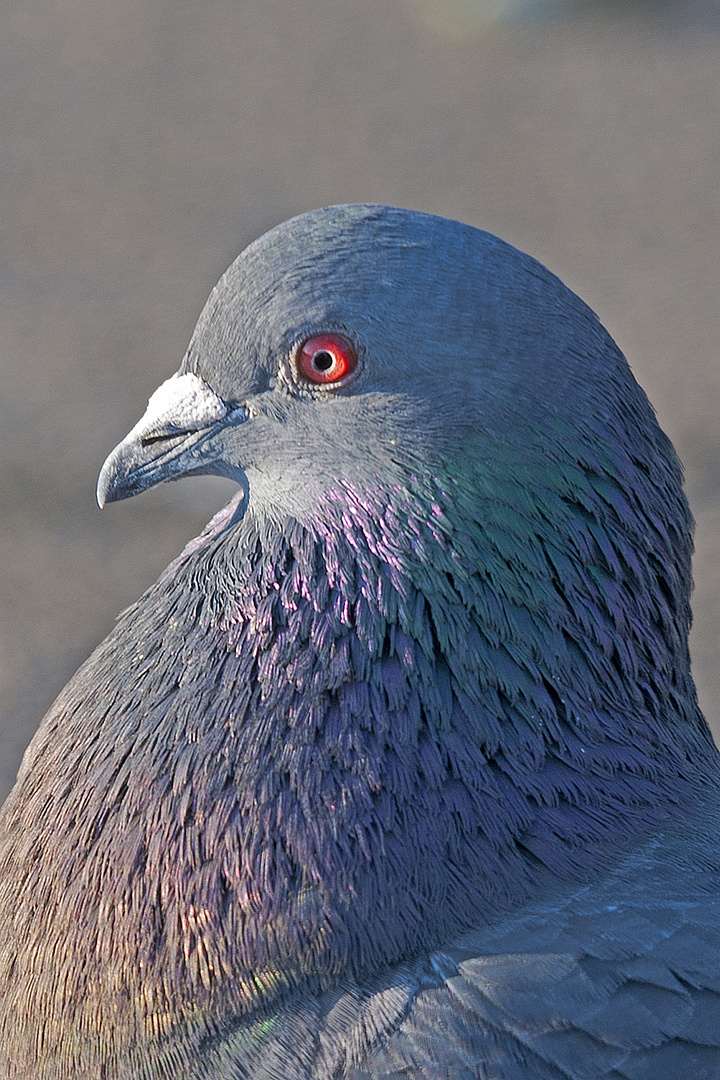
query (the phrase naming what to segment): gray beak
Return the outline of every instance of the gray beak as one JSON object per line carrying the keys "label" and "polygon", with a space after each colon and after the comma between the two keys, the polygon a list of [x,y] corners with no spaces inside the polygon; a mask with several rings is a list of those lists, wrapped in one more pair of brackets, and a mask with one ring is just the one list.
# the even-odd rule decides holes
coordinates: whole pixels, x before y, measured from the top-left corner
{"label": "gray beak", "polygon": [[151,397],[143,417],[107,458],[100,473],[97,486],[97,501],[101,508],[107,503],[128,498],[162,482],[185,475],[212,472],[212,455],[205,452],[209,437],[231,417],[234,424],[245,419],[244,410],[231,410],[204,381],[192,373],[175,375],[162,384]]}

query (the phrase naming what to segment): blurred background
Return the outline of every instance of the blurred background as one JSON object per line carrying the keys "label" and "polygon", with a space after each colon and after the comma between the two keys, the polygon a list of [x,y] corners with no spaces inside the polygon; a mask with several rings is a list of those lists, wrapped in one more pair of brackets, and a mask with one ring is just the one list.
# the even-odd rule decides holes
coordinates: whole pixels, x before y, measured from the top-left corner
{"label": "blurred background", "polygon": [[128,0],[4,0],[0,41],[0,684],[0,797],[12,783],[23,749],[55,694],[114,621],[228,497],[228,485],[207,478],[166,486],[100,512],[94,503],[94,484],[104,457],[139,417],[153,388],[176,369],[208,291],[241,248],[270,226],[308,208],[344,201],[385,201],[454,217],[490,230],[542,260],[594,308],[625,352],[685,463],[689,495],[697,520],[694,668],[706,714],[720,735],[720,359],[720,5],[712,0],[639,6],[630,0],[563,5],[562,0]]}

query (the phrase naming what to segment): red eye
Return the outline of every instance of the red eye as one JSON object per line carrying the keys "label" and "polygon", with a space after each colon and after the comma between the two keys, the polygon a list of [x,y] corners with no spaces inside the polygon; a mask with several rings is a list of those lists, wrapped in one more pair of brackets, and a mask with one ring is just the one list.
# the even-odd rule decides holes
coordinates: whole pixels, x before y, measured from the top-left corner
{"label": "red eye", "polygon": [[310,382],[321,385],[335,383],[354,372],[357,366],[357,357],[353,344],[343,335],[331,332],[314,335],[305,342],[300,349],[297,358],[297,367],[300,375]]}

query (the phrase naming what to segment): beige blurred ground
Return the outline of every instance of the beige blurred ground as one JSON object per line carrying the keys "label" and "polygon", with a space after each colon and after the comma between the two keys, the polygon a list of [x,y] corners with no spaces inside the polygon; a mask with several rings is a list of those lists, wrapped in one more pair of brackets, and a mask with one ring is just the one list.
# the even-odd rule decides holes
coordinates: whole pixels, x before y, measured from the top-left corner
{"label": "beige blurred ground", "polygon": [[137,419],[152,388],[176,368],[207,292],[244,243],[288,215],[319,205],[352,200],[387,201],[455,217],[494,231],[540,258],[594,307],[625,351],[684,460],[697,526],[694,663],[707,715],[720,733],[720,673],[717,626],[720,609],[720,304],[720,17],[710,6],[635,9],[627,4],[556,12],[553,20],[518,19],[519,9],[472,0],[176,0],[15,0],[0,11],[0,329],[0,795],[9,788],[23,748],[56,692],[126,604],[147,586],[228,492],[213,481],[173,485],[99,513],[94,504],[94,481],[105,454]]}

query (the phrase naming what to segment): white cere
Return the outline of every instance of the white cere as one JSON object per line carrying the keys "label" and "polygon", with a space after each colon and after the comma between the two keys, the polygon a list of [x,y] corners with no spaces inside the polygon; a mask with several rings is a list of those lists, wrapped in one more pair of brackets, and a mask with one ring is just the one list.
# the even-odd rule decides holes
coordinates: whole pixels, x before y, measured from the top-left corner
{"label": "white cere", "polygon": [[151,436],[155,433],[175,429],[179,431],[193,431],[200,430],[225,417],[229,410],[219,396],[201,379],[193,373],[175,374],[160,385],[150,398],[146,411],[130,435]]}

